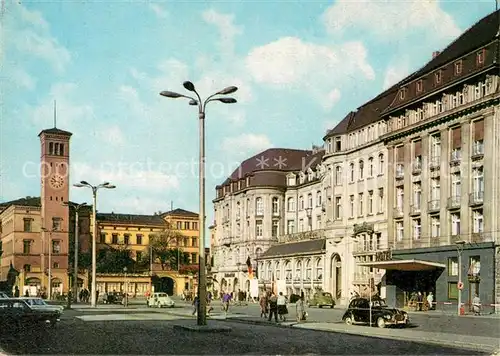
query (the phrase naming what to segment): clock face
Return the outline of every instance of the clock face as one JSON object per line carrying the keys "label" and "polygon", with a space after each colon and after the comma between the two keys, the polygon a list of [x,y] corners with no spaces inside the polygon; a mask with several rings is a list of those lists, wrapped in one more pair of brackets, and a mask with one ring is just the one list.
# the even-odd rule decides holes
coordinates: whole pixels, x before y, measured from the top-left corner
{"label": "clock face", "polygon": [[55,189],[61,189],[64,185],[64,179],[61,175],[57,174],[54,174],[50,177],[49,182],[51,187]]}

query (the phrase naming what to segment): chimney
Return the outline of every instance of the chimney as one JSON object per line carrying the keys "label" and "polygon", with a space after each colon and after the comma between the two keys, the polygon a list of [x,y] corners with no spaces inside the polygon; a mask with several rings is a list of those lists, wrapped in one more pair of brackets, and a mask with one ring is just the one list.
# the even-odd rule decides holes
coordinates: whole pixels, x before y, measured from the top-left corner
{"label": "chimney", "polygon": [[432,57],[433,59],[437,57],[440,53],[440,51],[435,51],[432,53]]}

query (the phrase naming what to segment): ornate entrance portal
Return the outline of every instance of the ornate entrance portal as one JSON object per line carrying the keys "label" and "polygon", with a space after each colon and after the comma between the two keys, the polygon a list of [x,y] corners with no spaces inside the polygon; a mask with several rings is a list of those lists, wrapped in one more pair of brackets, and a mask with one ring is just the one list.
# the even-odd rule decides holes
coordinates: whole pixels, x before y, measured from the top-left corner
{"label": "ornate entrance portal", "polygon": [[335,253],[331,256],[330,265],[330,291],[334,299],[338,300],[341,299],[342,293],[342,272],[341,259],[339,255]]}

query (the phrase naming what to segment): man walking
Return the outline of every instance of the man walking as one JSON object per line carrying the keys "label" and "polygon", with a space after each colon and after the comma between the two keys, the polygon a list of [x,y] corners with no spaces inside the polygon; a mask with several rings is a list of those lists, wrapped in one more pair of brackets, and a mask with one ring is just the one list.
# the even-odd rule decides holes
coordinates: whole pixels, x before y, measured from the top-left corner
{"label": "man walking", "polygon": [[278,301],[277,297],[274,292],[273,292],[270,298],[269,299],[269,316],[268,321],[271,321],[274,315],[275,322],[277,323],[278,321]]}

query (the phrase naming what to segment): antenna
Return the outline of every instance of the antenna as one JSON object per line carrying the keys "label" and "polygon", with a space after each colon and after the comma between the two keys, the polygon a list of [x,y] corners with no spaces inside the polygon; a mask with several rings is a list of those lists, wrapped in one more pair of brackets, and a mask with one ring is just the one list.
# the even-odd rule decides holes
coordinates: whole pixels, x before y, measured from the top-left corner
{"label": "antenna", "polygon": [[54,100],[54,128],[56,128],[57,117],[56,108],[56,100]]}
{"label": "antenna", "polygon": [[171,211],[173,211],[173,201],[171,201]]}

